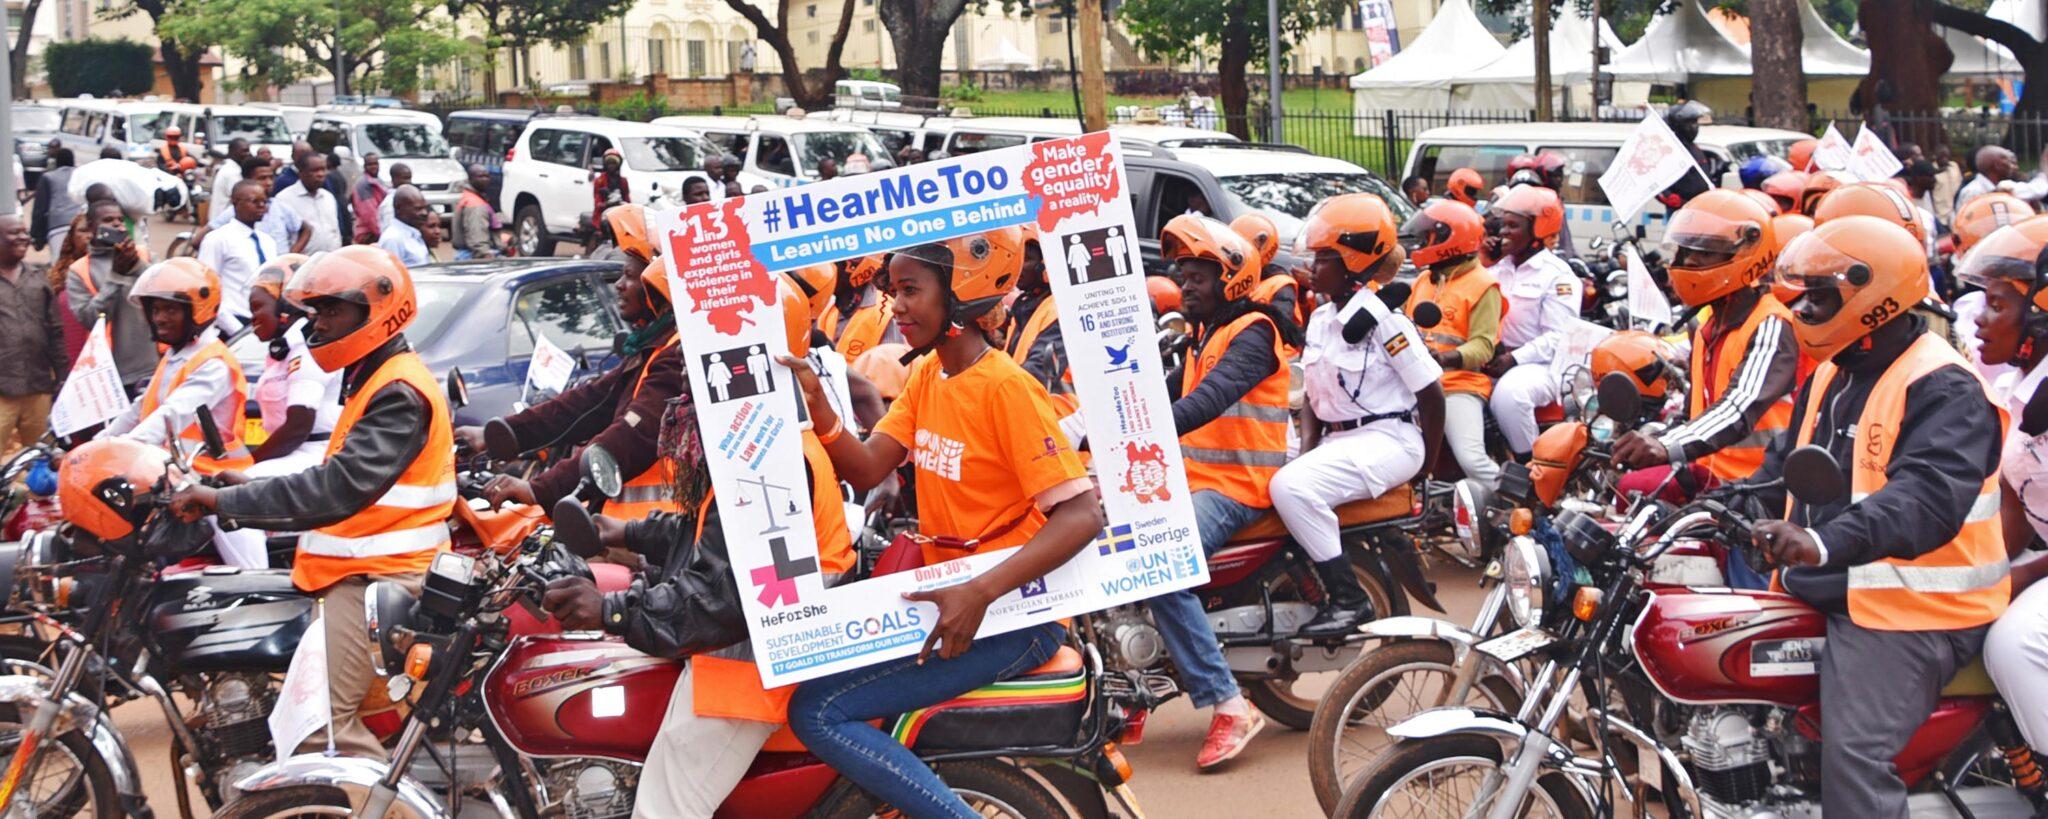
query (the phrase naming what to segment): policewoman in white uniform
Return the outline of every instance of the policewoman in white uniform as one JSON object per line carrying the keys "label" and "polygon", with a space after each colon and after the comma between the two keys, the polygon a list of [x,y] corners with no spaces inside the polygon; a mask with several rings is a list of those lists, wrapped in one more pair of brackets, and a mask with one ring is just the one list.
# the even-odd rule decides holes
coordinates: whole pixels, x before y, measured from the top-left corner
{"label": "policewoman in white uniform", "polygon": [[1498,379],[1489,404],[1502,435],[1517,458],[1526,459],[1538,434],[1535,409],[1559,401],[1559,385],[1549,365],[1566,331],[1576,323],[1581,307],[1581,282],[1566,262],[1548,247],[1557,240],[1563,224],[1562,208],[1555,191],[1527,185],[1514,188],[1487,212],[1496,238],[1501,239],[1501,258],[1492,269],[1507,302],[1500,329],[1500,342],[1506,350],[1486,369]]}

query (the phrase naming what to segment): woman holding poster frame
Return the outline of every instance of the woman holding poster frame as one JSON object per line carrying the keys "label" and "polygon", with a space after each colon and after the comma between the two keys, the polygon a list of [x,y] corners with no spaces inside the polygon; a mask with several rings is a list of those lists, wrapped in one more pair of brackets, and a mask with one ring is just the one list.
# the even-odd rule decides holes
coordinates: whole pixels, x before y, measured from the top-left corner
{"label": "woman holding poster frame", "polygon": [[1051,658],[1066,637],[1064,625],[1052,622],[975,640],[986,610],[995,599],[1059,567],[1080,551],[1104,526],[1094,486],[1061,433],[1046,390],[1006,356],[994,353],[985,333],[1002,318],[996,308],[1018,279],[1024,257],[1022,231],[1011,227],[896,252],[889,263],[893,321],[917,353],[932,352],[916,362],[900,397],[866,440],[847,434],[810,366],[796,358],[780,359],[796,374],[818,433],[841,477],[861,491],[874,486],[904,462],[915,464],[919,542],[926,564],[1019,546],[1007,559],[963,583],[904,596],[937,605],[937,619],[919,654],[800,683],[788,707],[789,726],[813,753],[871,794],[913,817],[976,817],[924,762],[869,720],[923,708],[1036,667]]}

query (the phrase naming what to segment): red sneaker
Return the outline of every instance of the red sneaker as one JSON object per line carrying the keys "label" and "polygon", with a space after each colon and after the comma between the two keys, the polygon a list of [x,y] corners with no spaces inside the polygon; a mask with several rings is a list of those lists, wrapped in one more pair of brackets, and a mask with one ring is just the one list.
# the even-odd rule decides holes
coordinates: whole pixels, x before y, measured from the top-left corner
{"label": "red sneaker", "polygon": [[1242,751],[1252,738],[1266,726],[1266,718],[1254,707],[1244,717],[1217,713],[1213,718],[1197,761],[1198,768],[1206,770],[1232,759]]}

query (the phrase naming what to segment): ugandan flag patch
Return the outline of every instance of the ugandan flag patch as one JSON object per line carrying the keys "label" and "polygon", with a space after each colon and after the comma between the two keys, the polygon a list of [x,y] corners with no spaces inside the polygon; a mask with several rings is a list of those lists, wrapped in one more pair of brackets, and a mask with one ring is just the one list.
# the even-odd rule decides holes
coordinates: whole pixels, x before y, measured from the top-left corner
{"label": "ugandan flag patch", "polygon": [[1408,336],[1404,333],[1397,333],[1384,342],[1383,346],[1387,354],[1391,357],[1397,356],[1409,347]]}
{"label": "ugandan flag patch", "polygon": [[1561,296],[1568,297],[1572,295],[1572,289],[1570,284],[1566,283],[1560,283],[1555,286],[1555,291],[1556,295]]}

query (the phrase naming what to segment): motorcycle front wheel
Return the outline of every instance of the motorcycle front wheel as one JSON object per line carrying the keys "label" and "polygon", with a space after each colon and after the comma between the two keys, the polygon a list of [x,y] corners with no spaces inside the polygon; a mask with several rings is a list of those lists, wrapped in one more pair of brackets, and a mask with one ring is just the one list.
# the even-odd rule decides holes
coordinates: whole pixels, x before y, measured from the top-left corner
{"label": "motorcycle front wheel", "polygon": [[[1468,815],[1487,774],[1501,769],[1501,745],[1493,738],[1470,735],[1452,734],[1400,742],[1351,782],[1331,815],[1331,819],[1417,819]],[[1592,819],[1594,812],[1561,773],[1541,774],[1516,815],[1525,819]]]}
{"label": "motorcycle front wheel", "polygon": [[[1309,731],[1323,694],[1300,693],[1295,689],[1302,681],[1300,673],[1252,679],[1239,678],[1239,682],[1246,698],[1266,716],[1293,730]],[[1354,548],[1346,548],[1353,572],[1369,600],[1372,614],[1366,620],[1409,614],[1407,597],[1385,573],[1374,556]],[[1302,601],[1305,597],[1291,578],[1274,585],[1271,598],[1276,602]]]}
{"label": "motorcycle front wheel", "polygon": [[348,797],[341,789],[322,785],[300,785],[245,793],[213,814],[216,819],[288,819],[292,817],[345,817],[351,815]]}
{"label": "motorcycle front wheel", "polygon": [[[935,765],[934,769],[946,784],[980,816],[990,819],[1054,819],[1067,815],[1056,795],[1036,779],[1014,766],[988,761],[968,761]],[[901,814],[857,788],[848,788],[846,797],[817,812],[823,819],[867,819]]]}
{"label": "motorcycle front wheel", "polygon": [[1340,801],[1345,785],[1375,761],[1393,742],[1386,729],[1422,711],[1441,705],[1464,705],[1512,714],[1521,706],[1521,697],[1505,677],[1488,673],[1477,678],[1461,702],[1443,702],[1456,675],[1454,651],[1447,643],[1414,641],[1385,644],[1368,650],[1344,670],[1327,692],[1316,711],[1309,738],[1309,773],[1318,802],[1327,813]]}
{"label": "motorcycle front wheel", "polygon": [[[80,730],[73,730],[46,739],[31,782],[27,783],[7,812],[7,816],[65,817],[82,816],[97,819],[114,819],[125,815],[115,788],[112,772]],[[22,731],[31,717],[12,703],[0,703],[0,766],[11,764],[22,743]]]}

